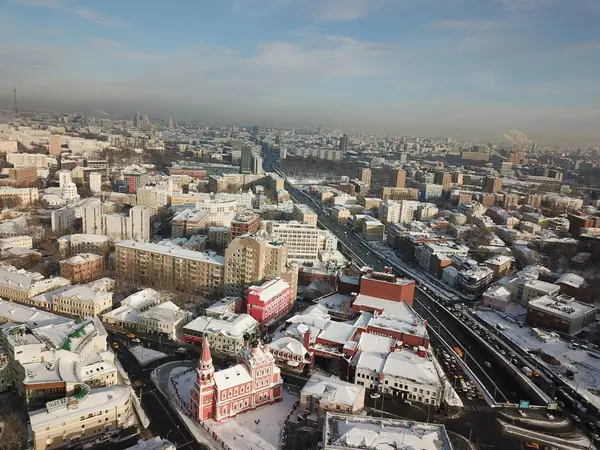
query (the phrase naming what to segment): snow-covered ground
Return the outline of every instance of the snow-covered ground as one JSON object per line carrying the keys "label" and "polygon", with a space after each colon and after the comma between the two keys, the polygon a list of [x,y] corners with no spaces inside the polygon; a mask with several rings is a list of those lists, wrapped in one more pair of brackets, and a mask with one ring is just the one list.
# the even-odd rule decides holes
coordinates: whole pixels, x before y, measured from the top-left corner
{"label": "snow-covered ground", "polygon": [[130,351],[136,359],[140,364],[147,364],[151,362],[169,356],[164,353],[148,348],[146,348],[140,345],[136,345],[138,346],[131,347]]}
{"label": "snow-covered ground", "polygon": [[212,420],[207,421],[211,429],[232,448],[238,450],[275,450],[281,448],[281,440],[282,432],[286,418],[300,397],[283,390],[283,401],[278,403],[260,408],[254,411],[241,414],[232,419],[219,423]]}
{"label": "snow-covered ground", "polygon": [[[280,441],[285,420],[292,409],[294,404],[299,400],[298,396],[283,390],[283,401],[278,403],[260,408],[256,410],[241,414],[232,419],[220,423],[210,420],[204,422],[205,428],[187,417],[186,423],[195,430],[191,430],[194,435],[200,438],[205,437],[207,428],[210,433],[214,432],[228,445],[233,449],[240,450],[274,450],[281,448]],[[174,367],[168,375],[169,380],[167,388],[167,393],[172,400],[175,407],[181,407],[183,411],[187,410],[189,403],[189,397],[190,391],[196,381],[196,370],[185,367]]]}
{"label": "snow-covered ground", "polygon": [[[481,318],[492,326],[500,324],[505,327],[503,334],[517,345],[525,350],[532,349],[540,349],[560,361],[561,365],[557,366],[550,365],[536,357],[540,364],[551,369],[559,375],[564,381],[596,407],[600,407],[600,397],[589,390],[600,390],[600,354],[594,351],[569,348],[569,343],[563,340],[555,333],[548,332],[546,336],[546,342],[541,341],[534,335],[529,327],[520,327],[516,324],[506,319],[506,315],[492,310],[480,309],[475,313]],[[571,380],[565,377],[565,372],[568,368],[575,372],[575,378]]]}

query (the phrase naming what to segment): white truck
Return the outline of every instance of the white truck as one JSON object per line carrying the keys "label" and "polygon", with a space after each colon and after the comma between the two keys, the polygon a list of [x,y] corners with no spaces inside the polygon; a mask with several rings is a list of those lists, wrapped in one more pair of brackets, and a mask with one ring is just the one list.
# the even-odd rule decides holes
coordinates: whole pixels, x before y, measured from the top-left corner
{"label": "white truck", "polygon": [[526,366],[523,366],[521,369],[521,370],[524,374],[528,376],[532,376],[533,372],[533,370]]}

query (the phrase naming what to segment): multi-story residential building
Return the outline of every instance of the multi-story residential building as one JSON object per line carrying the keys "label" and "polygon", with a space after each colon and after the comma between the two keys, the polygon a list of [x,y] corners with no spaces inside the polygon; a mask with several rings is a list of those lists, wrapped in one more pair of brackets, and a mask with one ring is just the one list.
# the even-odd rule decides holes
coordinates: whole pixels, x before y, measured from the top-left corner
{"label": "multi-story residential building", "polygon": [[73,284],[89,282],[102,277],[104,273],[104,257],[93,253],[81,253],[60,262],[60,275],[65,278],[69,279]]}
{"label": "multi-story residential building", "polygon": [[512,256],[501,255],[497,255],[484,261],[484,264],[492,270],[494,279],[498,279],[510,273],[512,269],[512,265],[515,260]]}
{"label": "multi-story residential building", "polygon": [[418,246],[415,250],[415,257],[419,265],[427,269],[430,267],[432,254],[441,254],[450,257],[454,255],[459,256],[467,256],[469,251],[469,247],[452,242],[427,242]]}
{"label": "multi-story residential building", "polygon": [[266,220],[262,225],[270,235],[280,238],[287,244],[288,253],[287,257],[291,259],[306,260],[317,259],[321,250],[336,250],[338,241],[336,237],[330,231],[316,228],[316,225],[294,221],[276,221]]}
{"label": "multi-story residential building", "polygon": [[148,172],[132,171],[127,172],[123,172],[123,176],[126,184],[128,187],[128,192],[131,194],[136,193],[138,189],[148,184],[150,180],[150,175]]}
{"label": "multi-story residential building", "polygon": [[232,356],[236,355],[244,347],[244,336],[258,336],[259,330],[259,322],[247,314],[226,313],[216,317],[211,317],[201,316],[186,324],[183,328],[183,341],[187,343],[201,343],[203,338],[207,339],[213,349],[221,353]]}
{"label": "multi-story residential building", "polygon": [[449,192],[452,187],[452,173],[448,172],[436,172],[434,175],[434,183],[437,184],[442,185],[445,192]]}
{"label": "multi-story residential building", "polygon": [[299,407],[304,410],[315,414],[322,419],[328,411],[352,414],[360,414],[364,409],[365,387],[343,381],[338,378],[329,377],[318,374],[312,374],[301,391]]}
{"label": "multi-story residential building", "polygon": [[72,316],[83,317],[97,317],[108,311],[112,308],[112,292],[99,292],[87,286],[79,285],[81,286],[74,286],[54,296],[52,300],[52,308],[54,312],[67,314]]}
{"label": "multi-story residential building", "polygon": [[0,248],[4,247],[8,247],[28,249],[32,249],[33,245],[33,240],[31,236],[14,236],[12,237],[8,237],[0,239]]}
{"label": "multi-story residential building", "polygon": [[517,194],[504,194],[503,204],[503,208],[507,210],[510,210],[515,209],[518,207],[520,196]]}
{"label": "multi-story residential building", "polygon": [[136,193],[137,199],[136,205],[150,209],[151,215],[158,213],[158,209],[167,205],[169,192],[168,189],[168,185],[162,185],[160,186],[144,186],[138,189]]}
{"label": "multi-story residential building", "polygon": [[384,187],[382,190],[381,196],[383,200],[419,200],[419,196],[420,194],[419,189],[413,188]]}
{"label": "multi-story residential building", "polygon": [[351,215],[350,210],[343,206],[338,206],[340,205],[332,207],[331,212],[330,211],[331,218],[339,223],[344,224],[347,222]]}
{"label": "multi-story residential building", "polygon": [[494,177],[490,176],[486,176],[483,181],[483,191],[489,193],[498,193],[502,191],[502,186],[503,182],[501,178]]}
{"label": "multi-story residential building", "polygon": [[265,232],[260,232],[254,235],[245,235],[235,238],[230,244],[225,251],[224,290],[227,296],[242,296],[250,285],[271,277],[280,277],[290,284],[292,298],[296,299],[298,270],[297,266],[287,265],[288,255],[288,246],[282,239],[270,237]]}
{"label": "multi-story residential building", "polygon": [[231,231],[229,227],[215,226],[208,228],[207,237],[207,242],[211,249],[222,251],[228,246],[231,240]]}
{"label": "multi-story residential building", "polygon": [[378,242],[383,240],[383,236],[385,232],[385,225],[380,221],[370,216],[365,216],[362,221],[361,232],[365,240],[370,241],[376,241]]}
{"label": "multi-story residential building", "polygon": [[78,391],[71,396],[48,402],[44,409],[30,412],[29,416],[34,450],[49,450],[87,441],[93,445],[94,439],[111,432],[117,433],[122,430],[136,424],[133,402],[134,393],[130,387],[122,386],[113,386],[90,390],[87,385],[81,385]]}
{"label": "multi-story residential building", "polygon": [[564,295],[559,295],[555,297],[546,295],[530,300],[527,305],[527,313],[526,320],[527,324],[533,327],[539,327],[573,335],[578,333],[584,328],[594,322],[597,310],[594,306],[576,301],[574,298]]}
{"label": "multi-story residential building", "polygon": [[208,340],[203,340],[201,357],[197,371],[197,380],[190,393],[189,411],[192,418],[200,423],[211,418],[218,422],[234,417],[239,414],[281,401],[282,397],[281,388],[282,383],[280,370],[275,364],[275,360],[267,348],[257,341],[253,341],[251,345],[247,344],[238,354],[238,364],[229,368],[218,371],[214,370]]}
{"label": "multi-story residential building", "polygon": [[172,340],[176,340],[182,336],[183,328],[192,318],[192,313],[181,309],[171,301],[158,304],[139,314],[137,326],[137,330],[141,332],[163,336]]}
{"label": "multi-story residential building", "polygon": [[16,168],[31,167],[36,167],[37,171],[37,175],[39,178],[48,176],[49,171],[49,167],[57,165],[57,161],[55,157],[42,154],[18,153],[11,153],[6,155],[6,160]]}
{"label": "multi-story residential building", "polygon": [[97,234],[107,236],[114,240],[124,240],[131,239],[148,241],[150,238],[150,210],[146,208],[138,206],[132,207],[127,214],[107,213],[106,207],[98,200],[85,205],[82,210],[83,226],[83,231],[87,234]]}
{"label": "multi-story residential building", "polygon": [[372,172],[370,168],[360,168],[358,172],[358,179],[368,188],[366,189],[370,188],[372,175]]}
{"label": "multi-story residential building", "polygon": [[73,256],[82,253],[93,253],[99,255],[107,255],[110,249],[110,238],[106,236],[91,234],[73,234],[71,235],[63,236],[57,239],[58,247],[61,257]]}
{"label": "multi-story residential building", "polygon": [[478,267],[461,270],[458,273],[457,281],[462,291],[471,295],[480,293],[489,286],[493,279],[494,273],[492,269],[486,266],[476,266]]}
{"label": "multi-story residential building", "polygon": [[49,291],[70,285],[70,280],[60,277],[56,277],[46,278],[38,273],[29,272],[9,266],[5,266],[0,269],[0,297],[25,304],[33,305],[33,298],[38,295]]}
{"label": "multi-story residential building", "polygon": [[282,317],[292,308],[295,298],[291,298],[291,289],[289,284],[280,278],[277,278],[266,281],[258,286],[250,286],[248,290],[247,299],[247,313],[259,322],[262,327],[268,326]]}
{"label": "multi-story residential building", "polygon": [[89,173],[89,187],[91,191],[93,194],[97,194],[101,193],[102,189],[102,174],[99,172],[94,172],[96,171]]}
{"label": "multi-story residential building", "polygon": [[316,227],[317,223],[317,215],[313,209],[306,205],[298,203],[294,204],[292,216],[293,220],[303,223],[312,225]]}
{"label": "multi-story residential building", "polygon": [[203,210],[185,209],[174,216],[171,223],[172,231],[172,237],[190,237],[199,234],[209,226],[209,221],[210,215],[207,211]]}
{"label": "multi-story residential building", "polygon": [[394,187],[397,188],[405,188],[406,182],[406,171],[405,171],[401,169],[396,169],[394,178],[395,182]]}
{"label": "multi-story residential building", "polygon": [[[215,254],[177,248],[167,247],[163,245],[130,241],[123,241],[115,244],[116,254],[116,270],[118,283],[128,283],[132,282],[155,287],[167,287],[185,291],[191,291],[201,293],[208,296],[220,295],[223,287],[224,267],[224,258]],[[245,265],[239,265],[238,269],[243,270]]]}
{"label": "multi-story residential building", "polygon": [[0,199],[6,207],[10,207],[11,205],[18,206],[28,206],[37,203],[39,200],[39,192],[37,188],[17,188],[0,186]]}
{"label": "multi-story residential building", "polygon": [[20,168],[3,169],[3,172],[8,173],[8,179],[3,179],[2,182],[4,184],[10,185],[14,187],[21,187],[34,186],[38,179],[38,175],[36,167],[24,167]]}
{"label": "multi-story residential building", "polygon": [[230,225],[231,233],[231,238],[232,240],[239,236],[247,234],[253,234],[257,232],[260,228],[261,223],[261,219],[259,215],[249,211],[242,213],[237,213],[232,220]]}

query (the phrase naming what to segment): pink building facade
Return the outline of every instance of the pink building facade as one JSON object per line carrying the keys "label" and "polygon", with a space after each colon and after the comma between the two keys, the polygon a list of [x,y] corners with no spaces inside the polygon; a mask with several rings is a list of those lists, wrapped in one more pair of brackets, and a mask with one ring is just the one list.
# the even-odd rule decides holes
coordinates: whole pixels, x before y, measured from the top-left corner
{"label": "pink building facade", "polygon": [[293,305],[292,293],[290,285],[285,281],[279,278],[272,279],[274,280],[269,280],[258,286],[252,286],[248,289],[247,304],[247,313],[260,323],[261,327],[267,326],[285,315]]}
{"label": "pink building facade", "polygon": [[275,364],[275,359],[267,347],[257,342],[245,346],[240,353],[238,359],[239,363],[232,367],[215,372],[209,347],[208,340],[202,339],[202,353],[197,372],[197,381],[190,394],[189,413],[196,421],[201,422],[209,419],[213,419],[219,422],[228,419],[237,415],[282,400],[281,388],[282,382],[279,369]]}

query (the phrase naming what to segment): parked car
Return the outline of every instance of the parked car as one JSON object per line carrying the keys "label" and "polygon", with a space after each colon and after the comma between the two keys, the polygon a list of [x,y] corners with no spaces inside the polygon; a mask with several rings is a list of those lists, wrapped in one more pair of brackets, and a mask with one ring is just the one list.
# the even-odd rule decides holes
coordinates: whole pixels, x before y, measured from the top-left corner
{"label": "parked car", "polygon": [[118,343],[115,342],[113,345],[114,350],[115,349],[118,349],[119,347]]}
{"label": "parked car", "polygon": [[136,338],[136,335],[133,333],[127,333],[126,337],[131,339]]}
{"label": "parked car", "polygon": [[581,419],[575,414],[571,414],[571,417],[576,423],[580,423],[581,421]]}
{"label": "parked car", "polygon": [[490,363],[486,361],[485,363],[484,361],[484,365],[488,368],[491,368],[491,363]]}
{"label": "parked car", "polygon": [[133,338],[132,341],[133,342],[137,344],[141,343],[141,340],[138,338]]}
{"label": "parked car", "polygon": [[539,450],[540,448],[539,444],[536,442],[528,442],[525,444],[526,448],[536,449]]}

